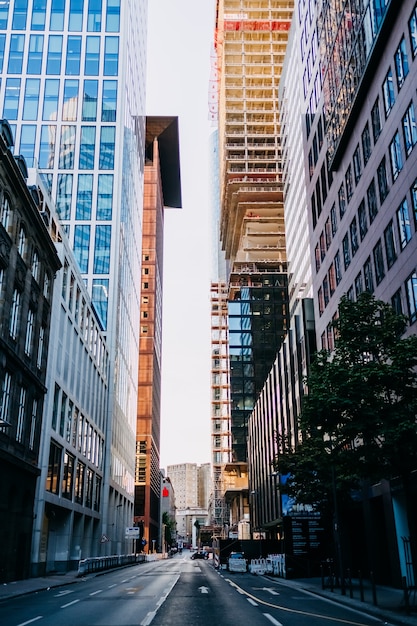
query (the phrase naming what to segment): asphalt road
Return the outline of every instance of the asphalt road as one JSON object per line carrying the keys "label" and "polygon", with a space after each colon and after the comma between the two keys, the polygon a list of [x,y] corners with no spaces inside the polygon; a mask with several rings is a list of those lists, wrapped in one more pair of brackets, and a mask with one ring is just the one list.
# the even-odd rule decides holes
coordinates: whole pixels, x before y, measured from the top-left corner
{"label": "asphalt road", "polygon": [[366,615],[274,579],[270,580],[248,574],[232,574],[226,571],[215,571],[212,561],[192,560],[187,552],[172,559],[147,563],[78,580],[73,584],[7,600],[0,603],[0,622],[1,626],[94,626],[201,626],[319,626],[329,625],[372,626],[382,624],[381,620]]}

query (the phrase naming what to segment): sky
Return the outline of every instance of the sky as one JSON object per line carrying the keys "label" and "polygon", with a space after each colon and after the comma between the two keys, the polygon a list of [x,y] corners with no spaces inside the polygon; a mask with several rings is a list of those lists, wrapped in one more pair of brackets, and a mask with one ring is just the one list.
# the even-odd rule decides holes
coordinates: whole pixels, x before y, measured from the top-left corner
{"label": "sky", "polygon": [[149,0],[147,79],[147,115],[178,116],[179,120],[182,209],[169,209],[165,210],[163,297],[163,338],[161,436],[161,468],[180,463],[210,463],[210,333],[211,240],[209,174],[209,136],[213,129],[208,114],[208,102],[210,67],[210,54],[214,29],[214,0]]}

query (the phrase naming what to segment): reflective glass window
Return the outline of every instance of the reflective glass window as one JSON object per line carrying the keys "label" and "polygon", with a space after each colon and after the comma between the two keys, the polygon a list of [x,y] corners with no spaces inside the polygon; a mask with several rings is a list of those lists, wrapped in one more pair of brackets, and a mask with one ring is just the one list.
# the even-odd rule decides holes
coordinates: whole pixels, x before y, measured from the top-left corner
{"label": "reflective glass window", "polygon": [[3,70],[4,57],[5,43],[5,38],[6,38],[5,34],[0,34],[0,74]]}
{"label": "reflective glass window", "polygon": [[96,312],[100,319],[103,329],[106,329],[107,325],[108,301],[109,279],[99,278],[101,279],[93,279],[92,292],[92,301],[94,305]]}
{"label": "reflective glass window", "polygon": [[12,26],[12,30],[25,30],[26,26],[28,5],[28,0],[15,0],[14,7]]}
{"label": "reflective glass window", "polygon": [[3,117],[9,120],[16,120],[17,118],[19,102],[20,90],[20,82],[21,82],[19,78],[8,78],[6,82],[6,87],[5,92],[3,112]]}
{"label": "reflective glass window", "polygon": [[82,26],[83,10],[84,0],[70,0],[69,21],[69,31],[82,31]]}
{"label": "reflective glass window", "polygon": [[78,262],[80,270],[83,274],[88,272],[90,233],[90,225],[76,225],[74,229],[74,241],[73,248],[75,257]]}
{"label": "reflective glass window", "polygon": [[94,169],[94,156],[95,142],[96,130],[94,126],[83,126],[81,129],[80,152],[79,161],[79,169]]}
{"label": "reflective glass window", "polygon": [[23,120],[36,120],[38,116],[39,97],[40,89],[40,79],[36,78],[28,78],[26,81],[23,109]]}
{"label": "reflective glass window", "polygon": [[59,31],[63,30],[64,24],[65,0],[52,0],[51,6],[50,23],[50,31]]}
{"label": "reflective glass window", "polygon": [[75,216],[76,220],[90,220],[92,211],[92,202],[93,180],[93,176],[89,174],[80,174],[78,177],[78,181],[76,205],[76,214]]}
{"label": "reflective glass window", "polygon": [[102,127],[101,130],[100,142],[99,165],[99,169],[113,169],[114,165],[115,139],[115,127]]}
{"label": "reflective glass window", "polygon": [[46,8],[46,0],[33,0],[31,27],[32,30],[44,30],[45,26]]}
{"label": "reflective glass window", "polygon": [[120,26],[120,0],[107,0],[106,13],[106,32],[119,32]]}
{"label": "reflective glass window", "polygon": [[400,243],[401,249],[404,249],[412,237],[411,223],[407,199],[405,197],[397,211],[397,217],[398,229],[400,237]]}
{"label": "reflective glass window", "polygon": [[7,29],[8,15],[9,11],[10,1],[8,0],[4,0],[0,5],[0,29],[5,30]]}
{"label": "reflective glass window", "polygon": [[46,79],[45,83],[45,87],[43,107],[43,113],[42,120],[57,120],[58,103],[59,87],[60,83],[58,79]]}
{"label": "reflective glass window", "polygon": [[67,46],[66,65],[65,73],[68,75],[74,75],[79,76],[80,72],[81,48],[81,36],[68,36]]}
{"label": "reflective glass window", "polygon": [[66,125],[61,127],[61,136],[59,158],[59,168],[66,169],[72,169],[74,166],[74,158],[75,144],[76,126],[68,126]]}
{"label": "reflective glass window", "polygon": [[56,205],[57,211],[61,219],[66,220],[70,218],[72,192],[73,178],[73,174],[58,174],[57,184]]}
{"label": "reflective glass window", "polygon": [[406,45],[405,38],[403,37],[397,50],[395,54],[395,64],[397,83],[398,89],[402,89],[401,88],[409,72],[409,68],[408,57],[406,49]]}
{"label": "reflective glass window", "polygon": [[402,120],[404,140],[407,154],[408,155],[410,154],[414,146],[417,142],[417,132],[415,111],[413,102],[411,102]]}
{"label": "reflective glass window", "polygon": [[56,126],[52,125],[43,125],[41,128],[41,132],[39,154],[39,167],[42,169],[52,169],[54,166],[55,149],[56,141]]}
{"label": "reflective glass window", "polygon": [[62,49],[62,39],[63,39],[61,35],[50,35],[49,38],[46,71],[47,75],[59,75],[61,71]]}
{"label": "reflective glass window", "polygon": [[8,65],[8,74],[21,74],[22,72],[23,58],[25,35],[12,34],[10,41],[10,47]]}
{"label": "reflective glass window", "polygon": [[104,65],[104,76],[116,76],[118,72],[118,61],[119,37],[106,37],[105,40]]}
{"label": "reflective glass window", "polygon": [[86,48],[85,63],[85,74],[90,75],[97,76],[99,72],[99,62],[100,42],[100,38],[96,36],[87,36]]}
{"label": "reflective glass window", "polygon": [[98,80],[85,80],[84,83],[83,99],[82,110],[82,121],[96,121],[97,117],[97,108],[98,86]]}
{"label": "reflective glass window", "polygon": [[395,102],[395,96],[393,84],[393,79],[391,67],[387,74],[383,83],[384,107],[385,113],[385,117],[389,117],[388,116]]}
{"label": "reflective glass window", "polygon": [[87,30],[89,32],[100,32],[101,28],[102,10],[102,0],[89,0],[88,5]]}
{"label": "reflective glass window", "polygon": [[27,73],[41,75],[44,37],[43,35],[30,35],[29,47],[27,65]]}
{"label": "reflective glass window", "polygon": [[63,106],[62,113],[62,117],[63,121],[76,121],[77,119],[78,100],[79,86],[79,81],[72,79],[66,79],[64,85]]}
{"label": "reflective glass window", "polygon": [[102,108],[102,112],[101,117],[102,121],[107,122],[116,122],[117,91],[117,81],[105,80],[103,83]]}
{"label": "reflective glass window", "polygon": [[100,174],[98,177],[97,211],[96,218],[98,220],[112,220],[112,207],[113,185],[113,175],[109,174]]}
{"label": "reflective glass window", "polygon": [[34,163],[34,154],[36,138],[36,125],[22,125],[21,130],[20,144],[19,153],[24,156],[27,162],[28,167],[33,167]]}
{"label": "reflective glass window", "polygon": [[94,261],[93,273],[98,274],[108,274],[110,269],[110,255],[111,233],[111,225],[97,225],[95,232]]}

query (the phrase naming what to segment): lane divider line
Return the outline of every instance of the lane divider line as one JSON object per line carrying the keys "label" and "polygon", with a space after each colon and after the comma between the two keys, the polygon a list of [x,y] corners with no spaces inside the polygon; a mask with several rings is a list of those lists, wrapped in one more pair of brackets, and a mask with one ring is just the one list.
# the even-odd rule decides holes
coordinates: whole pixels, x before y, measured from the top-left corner
{"label": "lane divider line", "polygon": [[26,625],[34,622],[39,620],[43,618],[43,616],[38,616],[36,617],[31,619],[17,625],[18,626],[26,626]]}
{"label": "lane divider line", "polygon": [[62,608],[60,609],[66,608],[70,606],[79,602],[80,602],[80,599],[77,599],[73,601],[61,606],[60,608]]}

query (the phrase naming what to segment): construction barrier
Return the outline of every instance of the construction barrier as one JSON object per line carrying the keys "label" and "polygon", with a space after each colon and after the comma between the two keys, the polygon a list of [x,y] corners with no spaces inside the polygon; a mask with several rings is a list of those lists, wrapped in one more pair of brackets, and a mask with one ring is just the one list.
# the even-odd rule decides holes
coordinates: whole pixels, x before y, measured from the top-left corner
{"label": "construction barrier", "polygon": [[270,555],[266,558],[252,559],[249,566],[249,570],[252,574],[257,575],[262,575],[269,574],[285,578],[286,577],[285,556],[284,554],[279,554],[275,555]]}

